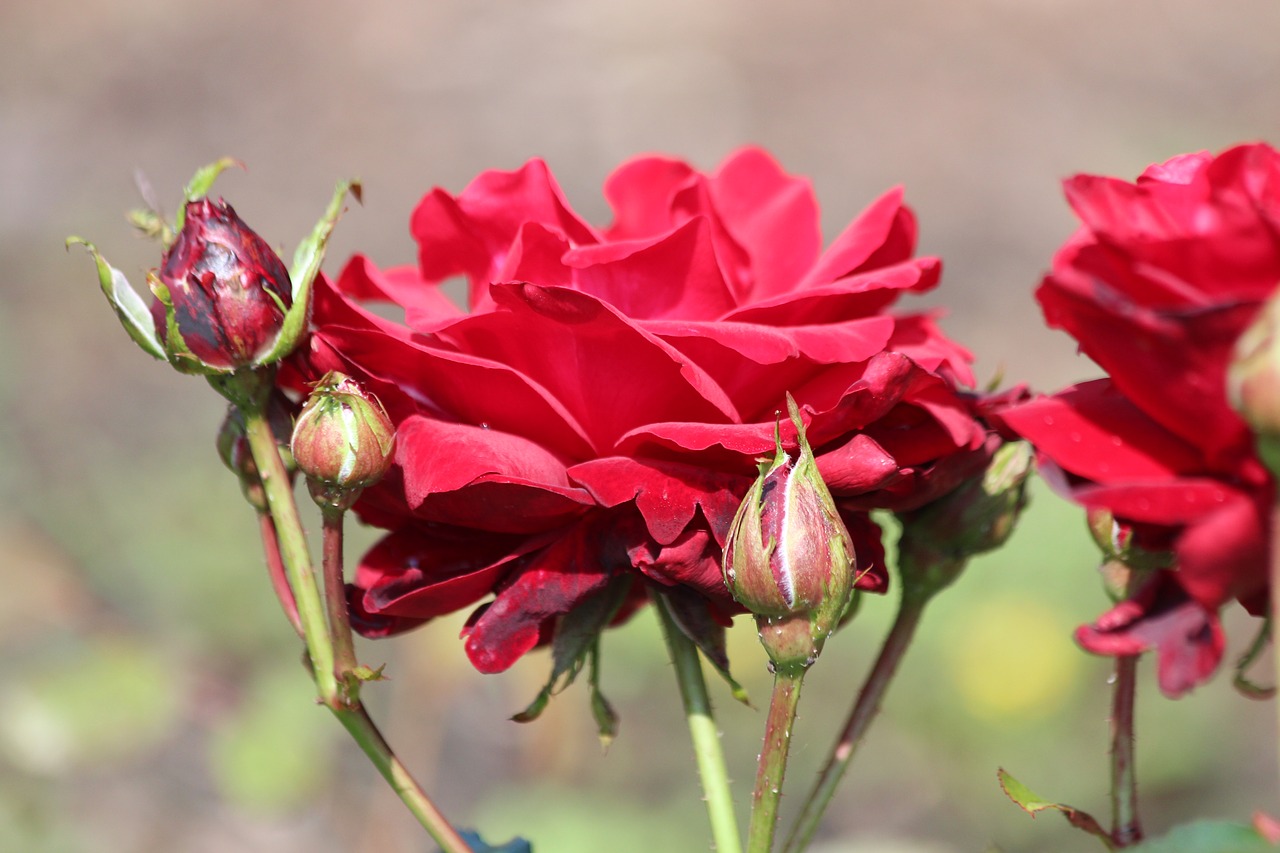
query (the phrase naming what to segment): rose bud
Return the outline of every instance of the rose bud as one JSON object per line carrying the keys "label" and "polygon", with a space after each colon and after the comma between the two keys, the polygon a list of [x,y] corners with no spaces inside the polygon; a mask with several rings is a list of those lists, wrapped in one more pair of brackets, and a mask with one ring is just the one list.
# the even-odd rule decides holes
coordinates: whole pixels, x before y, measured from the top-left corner
{"label": "rose bud", "polygon": [[1176,557],[1170,549],[1173,543],[1167,529],[1153,525],[1143,529],[1116,519],[1111,511],[1104,509],[1094,509],[1087,512],[1088,526],[1093,539],[1103,553],[1103,562],[1100,568],[1105,592],[1116,604],[1128,597],[1136,573],[1140,574],[1152,570],[1173,568]]}
{"label": "rose bud", "polygon": [[1025,483],[1033,467],[1034,453],[1025,441],[1000,443],[983,472],[918,510],[900,514],[903,529],[899,544],[899,564],[904,586],[904,595],[916,595],[928,599],[952,583],[971,557],[1000,547],[1008,539],[1025,504]]}
{"label": "rose bud", "polygon": [[[258,468],[252,455],[242,411],[236,405],[229,405],[216,440],[216,446],[219,456],[228,469],[237,475],[246,500],[260,512],[267,511],[267,503]],[[292,419],[286,398],[277,391],[270,398],[267,411],[270,426],[287,471],[292,474],[295,469],[289,446],[292,427]]]}
{"label": "rose bud", "polygon": [[1280,401],[1280,299],[1275,295],[1265,302],[1256,317],[1236,341],[1233,359],[1227,370],[1227,393],[1230,404],[1243,418],[1258,437],[1260,454],[1274,474],[1280,458]]}
{"label": "rose bud", "polygon": [[786,452],[775,429],[776,454],[772,461],[762,460],[759,475],[735,515],[725,548],[723,570],[725,583],[736,600],[754,614],[774,669],[803,670],[812,664],[848,606],[853,590],[855,556],[851,536],[838,514],[831,493],[819,474],[795,401],[788,394],[789,415],[798,433],[799,451],[794,457]]}
{"label": "rose bud", "polygon": [[221,373],[260,363],[275,347],[292,301],[292,287],[286,267],[276,253],[238,217],[229,204],[204,197],[188,202],[182,230],[165,256],[161,269],[149,277],[158,300],[152,308],[159,336],[172,363],[193,373]]}
{"label": "rose bud", "polygon": [[306,402],[295,424],[291,446],[297,468],[306,475],[312,496],[320,506],[345,509],[351,506],[364,488],[378,481],[391,465],[395,434],[394,427],[379,401],[367,394],[353,379],[333,371],[320,380]]}

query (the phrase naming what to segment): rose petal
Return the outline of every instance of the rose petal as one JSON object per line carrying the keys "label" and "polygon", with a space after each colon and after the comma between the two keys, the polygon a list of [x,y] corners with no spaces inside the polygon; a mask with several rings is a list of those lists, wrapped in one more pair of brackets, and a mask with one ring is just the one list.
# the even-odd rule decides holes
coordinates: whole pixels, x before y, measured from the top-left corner
{"label": "rose petal", "polygon": [[745,297],[752,302],[793,290],[818,258],[821,242],[817,204],[809,180],[788,175],[763,149],[748,147],[739,150],[724,161],[709,182],[710,191],[718,216],[733,239],[746,253],[752,285]]}
{"label": "rose petal", "polygon": [[390,616],[423,621],[461,609],[485,597],[537,540],[471,533],[436,531],[415,527],[403,527],[384,537],[364,555],[356,569],[354,583],[363,613],[375,616]]}
{"label": "rose petal", "polygon": [[497,279],[508,250],[521,226],[529,222],[539,223],[577,245],[598,242],[598,237],[591,227],[579,219],[569,206],[544,161],[533,159],[514,172],[492,170],[482,173],[455,198],[438,188],[425,195],[411,218],[411,231],[419,244],[419,262],[424,280],[439,281],[459,273],[467,275],[471,284],[471,310],[475,311],[484,304],[487,293],[484,286]]}
{"label": "rose petal", "polygon": [[1222,658],[1225,643],[1223,633],[1216,613],[1191,600],[1166,572],[1158,571],[1134,598],[1121,603],[1100,617],[1094,625],[1081,626],[1076,633],[1077,642],[1088,651],[1101,655],[1122,656],[1137,654],[1153,648],[1157,650],[1158,681],[1162,692],[1171,698],[1178,698],[1211,676]]}
{"label": "rose petal", "polygon": [[575,270],[576,287],[607,302],[626,316],[639,320],[668,316],[694,320],[715,318],[735,307],[735,301],[720,271],[709,223],[704,217],[697,217],[656,241],[625,244],[625,255],[616,243],[585,247],[567,252],[563,261]]}
{"label": "rose petal", "polygon": [[786,326],[833,322],[874,315],[893,303],[904,292],[924,292],[939,281],[941,265],[936,258],[915,258],[892,265],[852,274],[829,283],[792,291],[745,305],[723,316],[722,320]]}
{"label": "rose petal", "polygon": [[615,507],[634,500],[648,531],[657,543],[669,546],[684,532],[700,508],[715,535],[717,543],[723,544],[737,509],[752,480],[749,476],[724,473],[698,466],[665,461],[617,456],[591,460],[574,466],[568,470],[569,478],[587,490],[598,504],[607,507]]}
{"label": "rose petal", "polygon": [[464,630],[466,652],[477,670],[486,673],[502,672],[536,645],[549,631],[552,621],[594,593],[603,590],[615,572],[631,569],[626,547],[632,540],[624,524],[610,524],[608,519],[574,525],[548,546],[530,557],[527,565],[500,590],[494,600]]}
{"label": "rose petal", "polygon": [[706,422],[735,422],[739,418],[730,399],[700,367],[654,336],[643,332],[613,308],[591,296],[560,288],[545,288],[524,284],[494,285],[492,295],[503,310],[469,317],[440,332],[439,338],[460,351],[474,353],[501,364],[545,388],[581,422],[597,447],[610,447],[619,435],[642,423],[673,418]]}
{"label": "rose petal", "polygon": [[448,423],[418,416],[405,420],[397,430],[396,461],[403,471],[405,500],[417,517],[435,522],[509,533],[533,533],[559,526],[582,514],[593,503],[588,492],[569,486],[563,464],[537,444],[519,436],[483,428]]}
{"label": "rose petal", "polygon": [[1184,473],[1196,473],[1204,464],[1196,449],[1151,420],[1108,380],[1102,379],[1073,386],[1051,397],[1040,397],[1003,410],[998,414],[1005,424],[1062,467],[1074,474],[1101,483],[1116,483],[1135,480],[1160,480]]}
{"label": "rose petal", "polygon": [[346,371],[359,380],[371,379],[414,401],[419,410],[443,415],[457,420],[526,437],[567,458],[588,458],[595,454],[586,432],[564,405],[545,389],[509,365],[417,341],[398,341],[380,333],[329,326],[315,333],[315,337],[342,354],[347,364]]}
{"label": "rose petal", "polygon": [[408,266],[380,269],[365,256],[357,254],[351,258],[343,269],[336,285],[337,290],[350,298],[398,305],[404,309],[407,326],[418,331],[430,331],[461,316],[463,312],[441,291],[437,284],[424,280],[416,267]]}

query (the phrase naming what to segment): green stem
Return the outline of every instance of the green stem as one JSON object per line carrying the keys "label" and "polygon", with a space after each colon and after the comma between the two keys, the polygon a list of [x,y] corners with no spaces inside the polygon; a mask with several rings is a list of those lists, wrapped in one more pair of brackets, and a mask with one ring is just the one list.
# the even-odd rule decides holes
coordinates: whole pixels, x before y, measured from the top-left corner
{"label": "green stem", "polygon": [[861,688],[844,726],[817,781],[808,797],[783,849],[788,853],[798,853],[809,844],[864,735],[880,710],[884,695],[915,633],[929,596],[904,595],[892,628],[886,637],[876,660]]}
{"label": "green stem", "polygon": [[362,705],[358,701],[348,707],[330,707],[331,711],[340,721],[409,810],[445,853],[472,853],[470,846],[449,823],[394,753]]}
{"label": "green stem", "polygon": [[269,579],[286,616],[300,638],[304,636],[295,601],[287,579],[281,555],[280,546],[273,517],[267,510],[258,512],[260,532],[263,544],[264,556],[267,563]]}
{"label": "green stem", "polygon": [[1138,655],[1117,657],[1116,665],[1111,722],[1112,734],[1111,755],[1111,788],[1112,820],[1111,837],[1118,847],[1130,846],[1143,838],[1137,808],[1137,790],[1134,766],[1134,711]]}
{"label": "green stem", "polygon": [[742,849],[725,762],[697,650],[693,642],[679,629],[661,596],[655,595],[652,599],[659,616],[665,639],[675,667],[682,700],[688,724],[716,850],[720,853],[739,853]]}
{"label": "green stem", "polygon": [[792,732],[804,677],[808,667],[780,668],[776,670],[762,749],[759,759],[748,838],[748,853],[768,853],[772,848]]}
{"label": "green stem", "polygon": [[[274,521],[282,558],[297,607],[303,636],[322,703],[337,717],[411,812],[445,853],[471,853],[471,849],[439,811],[396,756],[359,701],[346,697],[340,690],[335,671],[334,644],[325,621],[325,614],[290,482],[265,413],[265,406],[242,407],[247,437],[267,496],[269,511]],[[326,566],[335,565],[341,578],[341,558],[336,560],[326,559]],[[333,539],[326,528],[325,544],[327,556]],[[329,604],[336,597],[345,605],[345,596],[331,596]],[[341,625],[348,625],[344,607]],[[336,546],[341,551],[341,538],[339,534]],[[349,626],[345,633],[350,640]]]}
{"label": "green stem", "polygon": [[345,511],[330,505],[325,505],[321,507],[323,521],[323,571],[327,612],[331,639],[334,649],[336,674],[339,681],[349,693],[349,699],[354,701],[358,695],[358,680],[351,678],[357,666],[346,598],[343,559],[343,524]]}
{"label": "green stem", "polygon": [[254,407],[242,407],[247,436],[267,498],[269,510],[274,520],[282,557],[297,608],[304,639],[321,699],[327,705],[331,706],[338,701],[338,687],[335,675],[333,646],[329,639],[320,595],[289,478],[282,461],[263,405]]}

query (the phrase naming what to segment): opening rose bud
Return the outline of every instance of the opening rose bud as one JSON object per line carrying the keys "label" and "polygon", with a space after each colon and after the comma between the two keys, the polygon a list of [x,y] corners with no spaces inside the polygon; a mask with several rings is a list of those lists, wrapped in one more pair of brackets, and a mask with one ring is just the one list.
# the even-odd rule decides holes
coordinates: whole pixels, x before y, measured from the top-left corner
{"label": "opening rose bud", "polygon": [[394,427],[380,403],[368,394],[350,377],[335,372],[326,375],[313,390],[295,424],[291,446],[297,467],[307,477],[312,496],[319,504],[345,509],[352,504],[364,488],[377,482],[391,465],[394,442]]}
{"label": "opening rose bud", "polygon": [[788,395],[789,414],[799,436],[799,452],[793,456],[785,451],[775,431],[776,451],[772,461],[762,463],[761,471],[735,515],[725,549],[723,569],[725,582],[736,600],[757,616],[762,641],[775,667],[806,667],[813,662],[847,607],[853,588],[855,555],[850,534],[838,514],[830,492],[820,475],[794,400]]}
{"label": "opening rose bud", "polygon": [[187,203],[183,228],[165,256],[161,269],[151,277],[158,300],[151,308],[159,337],[175,364],[180,359],[193,360],[192,370],[228,371],[254,364],[274,347],[284,325],[285,315],[292,302],[292,287],[286,266],[268,244],[245,224],[226,202],[201,198]]}

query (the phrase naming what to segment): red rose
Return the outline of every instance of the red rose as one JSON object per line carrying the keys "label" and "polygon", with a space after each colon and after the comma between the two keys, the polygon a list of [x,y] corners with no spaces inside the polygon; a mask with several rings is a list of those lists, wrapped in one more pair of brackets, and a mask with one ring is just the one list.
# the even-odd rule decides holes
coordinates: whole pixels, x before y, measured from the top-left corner
{"label": "red rose", "polygon": [[1076,635],[1083,646],[1100,654],[1128,654],[1158,648],[1160,685],[1166,694],[1176,696],[1210,677],[1224,650],[1217,610],[1234,597],[1256,615],[1266,612],[1267,515],[1274,487],[1253,450],[1252,434],[1226,400],[1226,370],[1236,341],[1280,279],[1280,157],[1267,145],[1244,145],[1214,157],[1204,153],[1182,156],[1147,169],[1135,184],[1098,176],[1078,176],[1065,182],[1067,198],[1084,225],[1059,252],[1038,294],[1049,325],[1067,330],[1110,376],[1005,411],[1006,424],[1034,443],[1064,492],[1087,508],[1110,510],[1120,527],[1138,529],[1147,540],[1174,553],[1177,571],[1154,570],[1132,596]]}
{"label": "red rose", "polygon": [[[903,291],[927,291],[939,280],[938,260],[913,257],[917,225],[896,188],[877,200],[822,252],[817,206],[807,181],[785,174],[765,152],[746,148],[707,176],[678,161],[648,156],[623,165],[605,183],[615,222],[597,229],[573,213],[543,162],[534,160],[515,172],[485,172],[458,196],[433,189],[411,218],[420,253],[418,267],[381,270],[357,255],[334,283],[318,283],[308,370],[339,369],[381,398],[398,428],[395,466],[356,506],[365,520],[392,531],[361,561],[351,593],[352,613],[362,633],[382,636],[495,596],[475,612],[466,630],[468,654],[481,671],[499,671],[551,636],[564,613],[630,584],[615,621],[643,602],[649,587],[694,590],[715,619],[738,611],[721,580],[721,549],[738,506],[756,475],[755,459],[774,454],[774,427],[789,391],[800,404],[817,461],[854,535],[864,587],[884,589],[879,531],[864,512],[873,506],[908,507],[952,487],[983,451],[984,432],[955,386],[972,383],[968,353],[941,335],[928,315],[884,314]],[[470,284],[469,315],[452,306],[435,285],[458,274]],[[360,303],[391,303],[404,309],[404,325],[365,309]],[[796,447],[795,428],[783,420],[783,444]]]}

